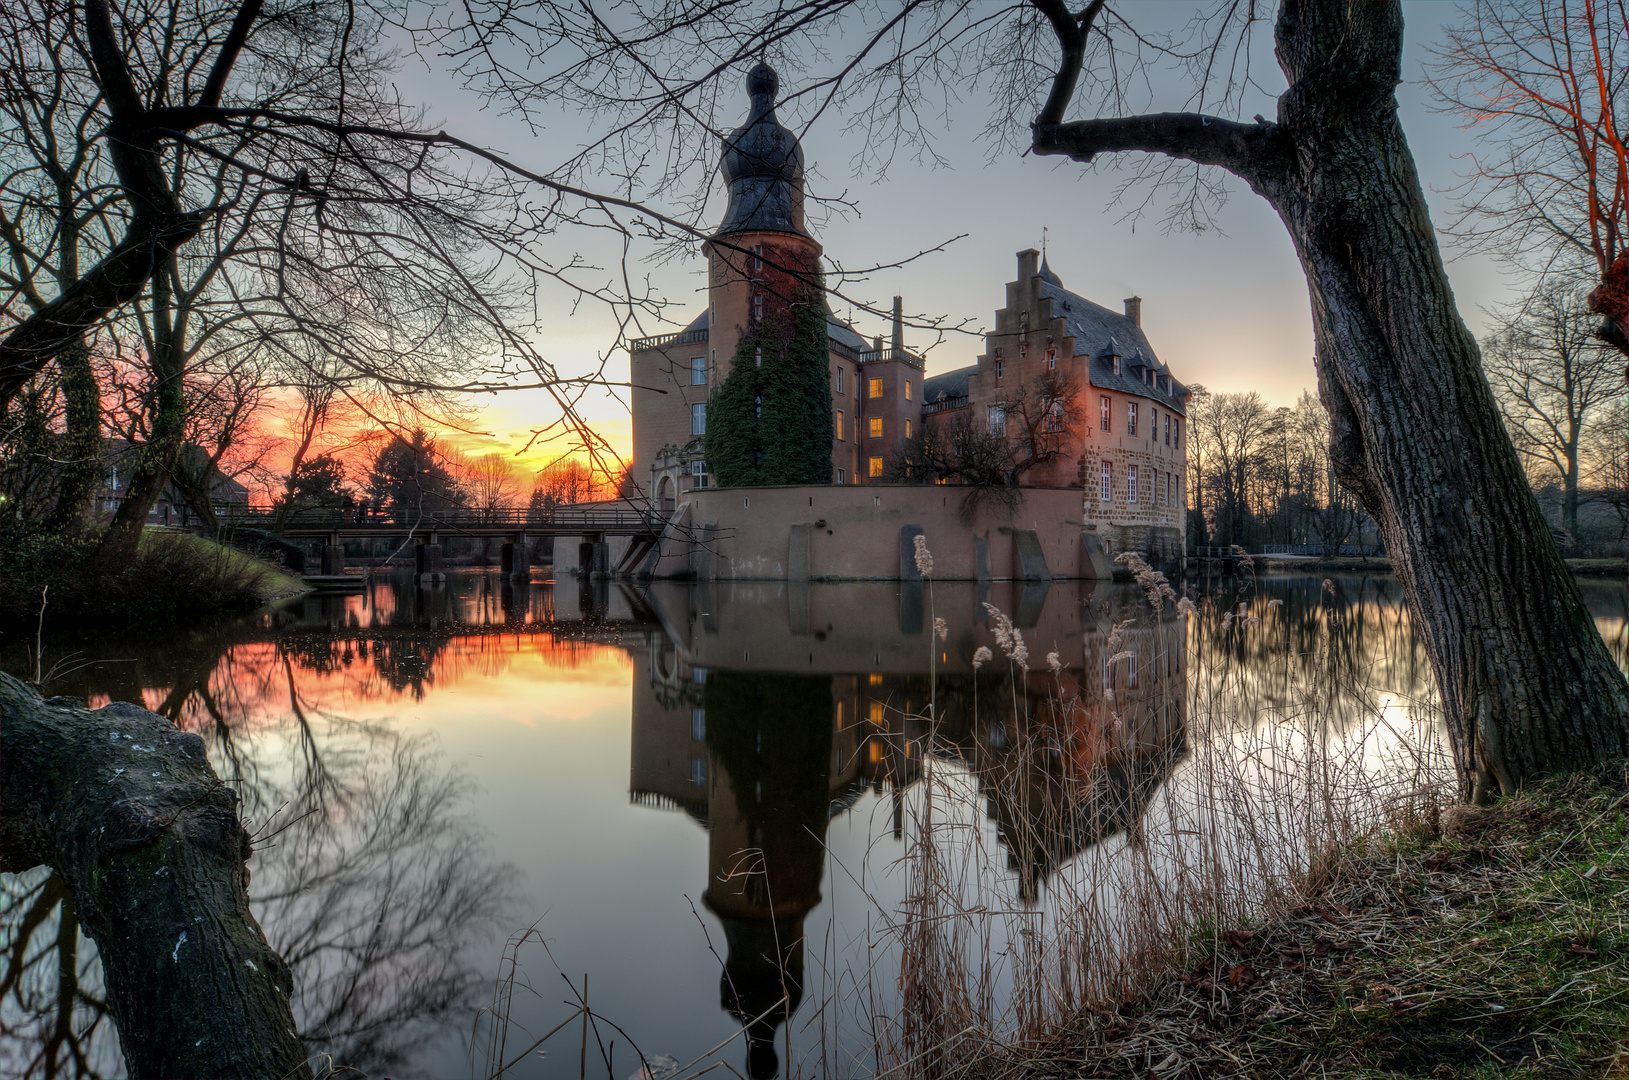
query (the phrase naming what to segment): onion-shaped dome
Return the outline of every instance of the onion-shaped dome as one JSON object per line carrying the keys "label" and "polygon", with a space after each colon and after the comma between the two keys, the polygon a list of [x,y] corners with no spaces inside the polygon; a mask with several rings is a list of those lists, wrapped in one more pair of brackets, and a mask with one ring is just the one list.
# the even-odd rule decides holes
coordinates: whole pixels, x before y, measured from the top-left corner
{"label": "onion-shaped dome", "polygon": [[753,231],[777,231],[808,235],[804,227],[803,202],[804,159],[797,137],[777,121],[774,105],[779,81],[774,69],[762,61],[749,72],[746,83],[752,101],[748,122],[724,139],[721,169],[728,187],[730,204],[716,235]]}

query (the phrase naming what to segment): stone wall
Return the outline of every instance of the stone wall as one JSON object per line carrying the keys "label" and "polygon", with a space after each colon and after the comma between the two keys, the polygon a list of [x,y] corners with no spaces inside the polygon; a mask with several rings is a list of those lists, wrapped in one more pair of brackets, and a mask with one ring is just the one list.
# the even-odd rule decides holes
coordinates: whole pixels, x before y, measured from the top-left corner
{"label": "stone wall", "polygon": [[1014,511],[987,505],[964,521],[960,506],[969,489],[943,486],[866,485],[706,489],[685,495],[660,555],[648,569],[656,578],[694,575],[703,580],[913,580],[913,536],[922,534],[934,558],[933,576],[938,579],[991,580],[1098,577],[1102,574],[1101,554],[1094,565],[1081,522],[1081,492],[1073,489],[1026,489],[1023,507]]}

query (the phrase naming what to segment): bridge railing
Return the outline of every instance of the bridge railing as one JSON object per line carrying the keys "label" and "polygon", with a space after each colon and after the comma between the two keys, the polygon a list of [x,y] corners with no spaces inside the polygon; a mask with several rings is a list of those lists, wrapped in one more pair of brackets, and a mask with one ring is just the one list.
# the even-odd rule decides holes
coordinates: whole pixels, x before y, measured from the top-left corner
{"label": "bridge railing", "polygon": [[[288,530],[308,531],[325,528],[357,528],[433,530],[455,532],[467,529],[513,528],[516,532],[531,529],[559,532],[652,529],[661,527],[657,513],[633,507],[601,507],[581,508],[562,506],[549,509],[503,508],[488,510],[456,509],[420,513],[388,510],[376,511],[366,507],[309,509],[290,516],[284,527]],[[271,508],[239,507],[219,518],[222,525],[273,529],[277,517]]]}

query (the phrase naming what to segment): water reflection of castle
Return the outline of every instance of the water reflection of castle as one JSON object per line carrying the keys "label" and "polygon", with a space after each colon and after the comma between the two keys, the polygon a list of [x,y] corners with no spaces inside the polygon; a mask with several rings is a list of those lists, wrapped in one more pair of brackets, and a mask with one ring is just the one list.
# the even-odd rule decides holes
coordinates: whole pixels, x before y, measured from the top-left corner
{"label": "water reflection of castle", "polygon": [[[664,627],[636,651],[629,792],[636,803],[684,811],[709,831],[706,907],[721,921],[729,949],[720,983],[721,1006],[750,1030],[749,1072],[758,1077],[776,1073],[775,1032],[803,998],[803,919],[820,903],[828,823],[870,790],[892,796],[896,837],[902,833],[904,792],[922,777],[924,753],[961,761],[975,777],[1023,901],[1033,902],[1052,869],[1118,832],[1135,838],[1148,800],[1183,752],[1186,714],[1185,623],[1169,608],[1156,619],[1135,589],[1074,582],[1035,586],[940,586],[932,597],[907,585],[791,586],[773,583],[654,587],[647,599]],[[999,659],[974,676],[974,650],[993,644],[982,600],[1012,613],[1033,654],[1027,681]],[[930,645],[941,722],[929,745]],[[934,613],[947,620],[948,640],[931,642]],[[1044,657],[1056,650],[1062,671],[1049,671]],[[975,723],[974,692],[986,707]]]}

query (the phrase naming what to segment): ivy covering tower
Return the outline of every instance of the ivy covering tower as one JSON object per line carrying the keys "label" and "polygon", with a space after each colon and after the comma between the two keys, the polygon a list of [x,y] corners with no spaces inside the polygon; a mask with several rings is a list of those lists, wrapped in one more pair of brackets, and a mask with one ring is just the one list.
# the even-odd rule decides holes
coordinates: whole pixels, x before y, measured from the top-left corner
{"label": "ivy covering tower", "polygon": [[832,449],[833,413],[829,386],[827,326],[821,288],[818,283],[800,288],[785,312],[766,319],[740,338],[729,372],[710,397],[705,447],[709,466],[723,487],[830,483],[833,474]]}

